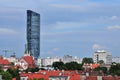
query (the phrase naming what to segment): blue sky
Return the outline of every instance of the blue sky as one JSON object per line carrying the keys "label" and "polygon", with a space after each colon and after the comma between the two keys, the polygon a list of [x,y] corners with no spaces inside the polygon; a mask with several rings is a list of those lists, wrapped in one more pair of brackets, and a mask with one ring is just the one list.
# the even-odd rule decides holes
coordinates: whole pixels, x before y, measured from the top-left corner
{"label": "blue sky", "polygon": [[81,58],[84,57],[91,57],[95,51],[99,49],[103,49],[110,52],[114,56],[120,56],[120,45],[119,47],[120,41],[120,36],[119,38],[120,32],[120,9],[119,11],[120,4],[120,0],[0,0],[0,55],[4,55],[3,49],[4,50],[8,50],[11,52],[7,52],[7,56],[11,55],[14,51],[16,53],[17,57],[21,57],[24,53],[24,46],[26,42],[26,10],[29,9],[34,11],[40,13],[41,17],[41,52],[41,57],[54,56],[63,56],[66,54],[72,55],[73,56],[77,56]]}

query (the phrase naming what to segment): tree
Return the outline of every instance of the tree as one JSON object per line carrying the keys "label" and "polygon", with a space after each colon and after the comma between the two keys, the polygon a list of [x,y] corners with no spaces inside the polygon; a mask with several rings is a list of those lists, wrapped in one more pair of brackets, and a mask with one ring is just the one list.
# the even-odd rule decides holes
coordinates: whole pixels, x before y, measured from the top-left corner
{"label": "tree", "polygon": [[55,70],[56,68],[56,70],[59,69],[61,70],[64,69],[64,63],[62,62],[55,62],[52,64],[52,68],[53,66]]}
{"label": "tree", "polygon": [[78,63],[76,62],[68,62],[70,63],[66,63],[65,65],[68,71],[69,70],[77,70],[78,68]]}
{"label": "tree", "polygon": [[109,70],[110,74],[113,75],[120,75],[120,71],[119,73],[120,69],[120,64],[115,64],[117,65],[111,65],[110,69]]}
{"label": "tree", "polygon": [[1,65],[0,67],[0,72],[3,72]]}
{"label": "tree", "polygon": [[82,64],[78,64],[78,66],[77,70],[83,70],[84,68],[83,69]]}
{"label": "tree", "polygon": [[10,73],[6,72],[4,72],[4,71],[0,73],[1,76],[2,74],[2,79],[5,80],[12,80],[12,75]]}
{"label": "tree", "polygon": [[44,78],[40,78],[37,80],[46,80]]}
{"label": "tree", "polygon": [[84,59],[83,57],[82,64],[87,63],[93,63],[93,59],[91,58],[89,58],[85,57]]}
{"label": "tree", "polygon": [[66,70],[82,70],[82,64],[78,64],[77,62],[70,62],[65,64]]}
{"label": "tree", "polygon": [[12,76],[12,78],[17,78],[15,79],[20,80],[19,71],[18,69],[14,69],[8,68],[7,72],[11,74]]}
{"label": "tree", "polygon": [[105,67],[98,67],[93,70],[95,71],[99,71],[100,72],[101,71],[106,74],[107,72],[107,68]]}
{"label": "tree", "polygon": [[28,68],[24,71],[27,72],[33,72],[31,73],[35,72],[38,72],[39,70],[39,68],[37,67],[33,68]]}

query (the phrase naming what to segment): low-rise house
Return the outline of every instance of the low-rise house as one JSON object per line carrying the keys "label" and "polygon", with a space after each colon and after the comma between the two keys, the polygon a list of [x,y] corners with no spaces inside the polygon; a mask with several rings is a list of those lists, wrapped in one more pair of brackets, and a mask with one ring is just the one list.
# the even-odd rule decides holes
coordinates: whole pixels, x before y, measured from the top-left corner
{"label": "low-rise house", "polygon": [[35,67],[35,63],[32,56],[24,56],[21,58],[16,62],[15,61],[15,66],[19,66],[23,68],[24,70],[28,68],[34,68]]}

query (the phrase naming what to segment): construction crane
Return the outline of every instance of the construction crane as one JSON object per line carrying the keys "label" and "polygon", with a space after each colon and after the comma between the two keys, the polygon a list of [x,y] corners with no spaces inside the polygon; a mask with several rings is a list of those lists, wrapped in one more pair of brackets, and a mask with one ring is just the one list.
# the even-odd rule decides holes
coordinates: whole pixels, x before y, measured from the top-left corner
{"label": "construction crane", "polygon": [[7,52],[12,52],[14,51],[7,50],[3,50],[3,51],[5,55],[6,58]]}

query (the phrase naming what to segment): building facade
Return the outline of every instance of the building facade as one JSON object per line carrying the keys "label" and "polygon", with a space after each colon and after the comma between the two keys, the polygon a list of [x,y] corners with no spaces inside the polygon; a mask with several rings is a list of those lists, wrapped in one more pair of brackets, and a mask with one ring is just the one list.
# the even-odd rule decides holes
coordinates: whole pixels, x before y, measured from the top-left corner
{"label": "building facade", "polygon": [[80,63],[82,63],[82,59],[78,58],[77,56],[65,55],[64,56],[62,60],[64,63],[75,62],[82,64]]}
{"label": "building facade", "polygon": [[46,57],[48,58],[43,58],[41,61],[41,65],[46,67],[47,66],[53,66],[51,65],[55,62],[60,62],[60,58],[58,57]]}
{"label": "building facade", "polygon": [[112,60],[112,62],[119,63],[120,63],[120,57],[113,57]]}
{"label": "building facade", "polygon": [[36,61],[37,59],[40,55],[40,14],[37,13],[30,10],[27,10],[27,49],[29,52],[31,56],[33,56]]}
{"label": "building facade", "polygon": [[99,50],[95,52],[93,56],[93,59],[94,63],[99,63],[100,60],[104,61],[105,64],[111,64],[112,62],[112,55],[110,53],[103,50]]}

